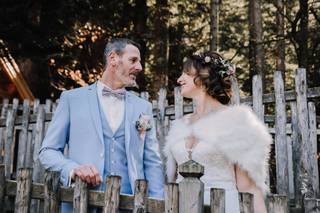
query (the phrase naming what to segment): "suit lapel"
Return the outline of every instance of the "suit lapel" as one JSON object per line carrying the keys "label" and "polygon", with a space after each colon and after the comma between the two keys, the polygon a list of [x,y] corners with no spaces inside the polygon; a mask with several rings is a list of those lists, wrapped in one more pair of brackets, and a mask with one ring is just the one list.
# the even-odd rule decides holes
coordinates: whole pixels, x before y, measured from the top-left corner
{"label": "suit lapel", "polygon": [[103,143],[103,137],[101,120],[99,106],[97,92],[97,83],[94,83],[88,87],[88,101],[90,109],[89,111],[90,111],[93,122],[101,143]]}
{"label": "suit lapel", "polygon": [[134,183],[137,178],[138,173],[138,169],[136,163],[135,156],[133,155],[137,154],[130,147],[130,141],[132,140],[131,135],[131,122],[133,122],[132,118],[133,116],[133,101],[132,94],[130,94],[127,90],[126,94],[125,109],[125,145],[126,153],[128,164],[128,173],[131,185],[131,188],[133,192],[135,187]]}
{"label": "suit lapel", "polygon": [[133,113],[133,107],[132,98],[130,92],[126,91],[125,106],[125,143],[127,155],[129,152],[130,154],[129,150],[130,142],[130,138],[131,134],[130,132]]}

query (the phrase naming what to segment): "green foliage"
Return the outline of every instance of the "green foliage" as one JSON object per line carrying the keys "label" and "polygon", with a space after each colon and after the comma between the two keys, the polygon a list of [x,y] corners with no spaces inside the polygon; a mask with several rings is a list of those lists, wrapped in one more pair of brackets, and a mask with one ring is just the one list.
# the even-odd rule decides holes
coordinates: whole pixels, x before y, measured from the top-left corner
{"label": "green foliage", "polygon": [[[103,68],[103,50],[107,41],[114,37],[129,37],[142,43],[142,59],[145,70],[144,75],[139,77],[140,90],[149,90],[154,97],[157,92],[153,90],[156,62],[153,50],[155,46],[155,39],[154,30],[158,27],[155,23],[156,0],[133,0],[129,1],[115,0],[100,0],[34,1],[2,0],[0,4],[0,38],[6,42],[14,57],[20,61],[30,59],[35,66],[34,75],[39,83],[37,91],[48,91],[44,93],[39,93],[42,98],[50,96],[57,97],[61,90],[73,88],[92,83],[101,75]],[[168,25],[168,73],[169,87],[171,91],[176,84],[176,80],[181,73],[183,58],[199,50],[208,50],[210,42],[210,0],[177,0],[168,2],[169,15],[167,13]],[[219,53],[238,65],[237,76],[244,92],[250,92],[251,84],[249,77],[248,53],[249,49],[249,33],[247,0],[230,0],[221,2],[219,21]],[[272,0],[262,2],[264,37],[264,44],[266,55],[266,80],[268,86],[273,81],[272,74],[275,69],[275,60],[274,56],[277,39],[285,39],[286,45],[286,62],[287,72],[286,87],[291,88],[293,82],[289,80],[298,63],[297,52],[297,43],[292,38],[294,20],[299,16],[299,0],[286,1],[286,38],[277,37],[275,17],[278,12]],[[320,4],[315,1],[309,1],[309,64],[309,77],[310,85],[315,86],[319,85],[320,56],[320,21],[319,14]],[[48,81],[52,87],[48,88]]]}

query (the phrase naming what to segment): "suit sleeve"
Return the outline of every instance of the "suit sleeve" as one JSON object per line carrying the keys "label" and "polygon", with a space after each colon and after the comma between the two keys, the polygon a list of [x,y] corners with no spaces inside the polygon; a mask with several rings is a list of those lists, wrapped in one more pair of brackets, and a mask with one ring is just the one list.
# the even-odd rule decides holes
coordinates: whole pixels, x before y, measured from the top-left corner
{"label": "suit sleeve", "polygon": [[61,181],[64,185],[68,185],[71,170],[79,165],[75,162],[66,158],[63,154],[64,147],[67,142],[69,138],[70,120],[70,112],[68,100],[67,93],[63,92],[61,95],[58,105],[45,137],[41,148],[39,152],[39,159],[44,168],[53,171],[59,171],[61,174]]}
{"label": "suit sleeve", "polygon": [[[153,118],[152,121],[152,129],[147,132],[145,140],[144,153],[144,166],[145,176],[148,182],[149,194],[150,197],[163,198],[164,196],[164,176],[162,160],[161,159],[159,149],[159,145],[156,136],[156,132]],[[152,118],[153,116],[152,109],[152,105],[150,104],[148,108],[148,112],[147,112]]]}

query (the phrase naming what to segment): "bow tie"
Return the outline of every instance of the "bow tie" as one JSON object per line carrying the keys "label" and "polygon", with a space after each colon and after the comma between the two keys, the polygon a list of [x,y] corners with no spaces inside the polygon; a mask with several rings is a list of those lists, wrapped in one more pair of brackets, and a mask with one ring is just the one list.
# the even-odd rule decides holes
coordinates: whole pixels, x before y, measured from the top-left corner
{"label": "bow tie", "polygon": [[124,99],[125,97],[125,91],[124,89],[114,90],[110,89],[112,88],[104,87],[102,90],[102,96],[104,96],[109,97],[107,96],[112,96],[120,100]]}

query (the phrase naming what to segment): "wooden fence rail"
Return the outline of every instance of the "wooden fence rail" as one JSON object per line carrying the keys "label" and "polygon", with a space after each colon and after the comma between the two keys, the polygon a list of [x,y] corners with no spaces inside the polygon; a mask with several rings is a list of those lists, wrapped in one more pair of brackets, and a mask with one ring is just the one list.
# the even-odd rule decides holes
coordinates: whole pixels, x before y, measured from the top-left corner
{"label": "wooden fence rail", "polygon": [[[52,213],[59,212],[59,206],[62,202],[73,203],[73,211],[81,213],[87,212],[89,206],[102,208],[104,212],[117,212],[118,209],[129,210],[133,210],[133,212],[152,212],[156,213],[169,212],[175,213],[182,212],[189,213],[212,212],[221,213],[225,211],[224,200],[224,190],[220,189],[211,189],[211,202],[210,206],[203,206],[203,194],[204,186],[200,179],[192,184],[202,192],[202,196],[198,197],[199,203],[189,202],[190,197],[184,195],[184,193],[191,188],[183,185],[173,184],[166,184],[165,196],[164,200],[149,198],[147,194],[148,183],[144,180],[137,180],[134,195],[132,196],[120,194],[120,183],[121,178],[118,176],[108,176],[106,180],[107,184],[104,192],[89,190],[87,184],[83,182],[77,177],[74,187],[62,187],[59,183],[59,173],[50,171],[45,172],[45,181],[43,184],[39,183],[32,183],[32,169],[28,168],[20,168],[18,173],[17,180],[6,180],[4,175],[1,176],[0,195],[0,209],[3,210],[6,208],[4,201],[5,196],[15,197],[15,212],[24,213],[30,212],[31,199],[36,199],[44,201],[44,207],[43,211]],[[287,196],[269,195],[267,199],[267,204],[269,212],[285,213],[288,209]],[[253,195],[246,193],[239,193],[239,203],[243,213],[253,213]],[[190,176],[185,176],[184,182],[192,181],[195,177],[190,172]],[[313,199],[309,199],[305,201],[310,206],[312,202],[318,202],[318,200]],[[5,165],[0,165],[0,174],[4,174],[5,169]]]}
{"label": "wooden fence rail", "polygon": [[[320,132],[319,126],[320,118],[316,113],[316,104],[320,99],[320,87],[307,89],[305,68],[296,70],[295,81],[295,90],[285,91],[283,80],[280,72],[274,72],[274,92],[269,94],[262,94],[260,75],[253,78],[253,97],[240,97],[240,91],[236,79],[231,79],[234,83],[232,88],[234,96],[232,100],[233,104],[243,103],[251,105],[255,112],[261,120],[265,122],[274,138],[275,155],[270,159],[276,163],[270,172],[275,174],[270,177],[270,186],[276,186],[271,190],[279,195],[271,195],[271,200],[269,208],[275,208],[272,204],[284,202],[283,195],[294,206],[301,209],[305,207],[309,209],[318,208],[319,188],[319,176],[317,150]],[[55,179],[52,183],[44,188],[45,181],[51,181],[51,176],[47,177],[38,159],[38,153],[47,128],[59,101],[48,100],[42,105],[38,99],[31,103],[25,99],[21,105],[18,99],[14,99],[11,103],[5,99],[0,106],[0,163],[5,165],[0,172],[0,177],[5,176],[0,181],[0,198],[5,196],[16,196],[18,187],[20,168],[32,168],[31,201],[30,208],[32,212],[37,212],[40,207],[38,200],[44,200],[45,189],[49,200],[55,200],[59,199],[69,202],[88,199],[88,205],[97,206],[109,206],[108,209],[115,209],[117,205],[124,208],[127,204],[129,209],[142,209],[141,204],[134,206],[134,202],[147,203],[147,210],[153,206],[161,206],[161,210],[168,212],[176,212],[182,207],[178,205],[178,195],[181,187],[175,184],[166,184],[166,192],[172,196],[161,202],[151,198],[147,198],[146,194],[141,194],[137,197],[118,195],[117,189],[119,181],[114,178],[108,179],[109,183],[115,187],[106,192],[111,200],[104,200],[103,192],[94,192],[89,190],[87,198],[73,196],[74,189],[58,187]],[[192,112],[196,106],[192,103],[185,103],[178,86],[174,91],[174,105],[168,105],[167,92],[164,88],[160,90],[158,100],[152,100],[154,116],[160,147],[164,146],[164,139],[170,127],[171,121]],[[222,208],[224,204],[219,198],[224,193],[216,189],[213,194],[212,201]],[[56,209],[58,204],[46,202],[42,205],[46,209]],[[145,91],[140,96],[148,100],[149,96]],[[113,199],[120,197],[118,205]],[[23,209],[19,203],[14,208]],[[147,188],[141,183],[138,188]],[[0,201],[1,207],[7,198]],[[65,155],[69,154],[66,146]],[[53,197],[60,193],[60,197]],[[52,194],[52,190],[58,192]],[[5,188],[1,186],[5,183]],[[245,200],[245,196],[240,197]],[[83,207],[79,206],[80,211]]]}

